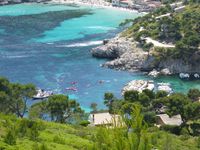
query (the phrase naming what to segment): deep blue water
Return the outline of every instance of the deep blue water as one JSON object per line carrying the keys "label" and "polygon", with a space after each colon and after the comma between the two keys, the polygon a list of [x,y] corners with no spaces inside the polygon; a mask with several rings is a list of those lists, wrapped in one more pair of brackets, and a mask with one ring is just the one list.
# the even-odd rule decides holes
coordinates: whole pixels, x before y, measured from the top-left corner
{"label": "deep blue water", "polygon": [[[16,5],[4,6],[0,7],[0,75],[8,77],[11,81],[23,83],[33,83],[38,87],[51,90],[56,93],[60,93],[68,95],[72,98],[77,99],[86,110],[87,110],[92,102],[96,102],[99,107],[103,108],[103,96],[105,92],[112,92],[119,96],[120,96],[120,91],[124,84],[133,79],[149,79],[140,73],[131,73],[112,70],[100,67],[100,64],[104,63],[107,60],[93,58],[90,53],[90,49],[100,44],[103,39],[113,37],[120,31],[119,25],[124,19],[137,17],[140,14],[101,8],[76,7],[62,5],[40,4],[20,4]],[[172,87],[177,91],[186,91],[192,87],[200,88],[199,81],[184,82],[175,77],[164,77],[156,79],[156,82],[166,81],[172,83]],[[69,82],[77,81],[77,92],[71,92],[64,90],[68,87],[72,86]],[[104,80],[103,84],[98,82]]]}

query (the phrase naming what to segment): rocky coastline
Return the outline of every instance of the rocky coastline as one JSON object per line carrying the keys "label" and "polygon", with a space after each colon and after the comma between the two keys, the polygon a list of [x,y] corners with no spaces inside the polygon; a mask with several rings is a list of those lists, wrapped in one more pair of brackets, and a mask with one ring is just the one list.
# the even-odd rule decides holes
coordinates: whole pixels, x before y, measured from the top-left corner
{"label": "rocky coastline", "polygon": [[[190,63],[183,61],[185,60],[179,59],[167,58],[159,60],[158,60],[150,53],[146,52],[141,48],[139,43],[135,41],[134,40],[133,38],[129,38],[123,37],[119,34],[114,38],[109,40],[109,42],[104,45],[102,45],[92,49],[91,52],[92,56],[99,58],[106,58],[110,60],[105,63],[101,65],[104,67],[107,67],[112,69],[130,71],[140,71],[149,72],[149,75],[156,77],[159,75],[169,75],[185,73],[183,74],[189,74],[189,78],[194,77],[196,78],[200,73],[200,67],[199,63],[195,61],[195,58],[192,58],[193,61]],[[198,57],[197,54],[194,56],[200,58],[200,54]]]}
{"label": "rocky coastline", "polygon": [[131,38],[121,37],[119,34],[118,36],[112,39],[106,44],[92,49],[91,52],[94,57],[101,58],[106,58],[111,60],[101,65],[104,67],[107,67],[113,69],[121,70],[134,71],[141,70],[144,63],[148,56],[148,53],[144,51],[139,47],[137,42],[136,42]]}

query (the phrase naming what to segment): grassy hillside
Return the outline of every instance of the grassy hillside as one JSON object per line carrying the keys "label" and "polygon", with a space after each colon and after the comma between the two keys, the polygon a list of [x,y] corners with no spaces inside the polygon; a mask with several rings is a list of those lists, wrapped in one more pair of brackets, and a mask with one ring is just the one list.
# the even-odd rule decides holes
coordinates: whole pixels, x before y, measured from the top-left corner
{"label": "grassy hillside", "polygon": [[[50,122],[40,121],[42,120],[33,121],[26,119],[18,119],[13,116],[7,116],[0,114],[0,149],[3,150],[66,150],[74,150],[93,149],[100,150],[104,149],[106,150],[115,149],[115,146],[120,144],[122,146],[125,144],[135,143],[132,141],[130,141],[123,135],[120,136],[122,130],[116,129],[97,128],[89,127],[75,126]],[[147,132],[142,135],[149,139],[148,141],[143,140],[144,145],[147,142],[149,146],[163,150],[167,149],[170,150],[198,150],[198,146],[200,146],[200,142],[197,137],[183,136],[178,136],[167,133],[159,130],[155,128],[149,128]],[[144,149],[144,147],[140,147],[140,149]]]}
{"label": "grassy hillside", "polygon": [[[77,127],[69,125],[42,121],[40,120],[32,122],[29,120],[23,119],[19,119],[15,118],[17,117],[0,115],[0,149],[13,150],[47,150],[74,150],[78,149],[79,150],[89,148],[92,146],[91,137],[93,132],[93,128],[81,127]],[[31,124],[38,124],[38,128],[36,128],[37,131],[34,130],[34,127],[31,127]],[[8,136],[8,132],[11,132],[11,136]],[[16,143],[15,144],[14,139],[16,139]]]}

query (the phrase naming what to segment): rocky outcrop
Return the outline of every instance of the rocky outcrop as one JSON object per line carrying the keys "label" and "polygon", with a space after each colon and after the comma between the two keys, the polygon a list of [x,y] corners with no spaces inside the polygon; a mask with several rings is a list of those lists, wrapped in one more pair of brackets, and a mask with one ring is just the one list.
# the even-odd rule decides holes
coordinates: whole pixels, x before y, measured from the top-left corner
{"label": "rocky outcrop", "polygon": [[94,57],[103,58],[108,58],[113,60],[109,61],[102,65],[102,66],[114,69],[123,70],[133,71],[138,70],[142,67],[144,62],[147,58],[148,57],[148,53],[143,51],[143,50],[136,45],[139,43],[134,42],[132,38],[126,39],[128,38],[120,37],[119,36],[109,41],[106,45],[100,46],[91,50],[91,52]]}
{"label": "rocky outcrop", "polygon": [[120,37],[120,35],[115,38],[110,40],[107,44],[100,46],[91,50],[91,52],[94,57],[103,58],[107,58],[111,59],[111,60],[103,64],[102,65],[102,66],[110,68],[119,70],[136,71],[141,71],[150,72],[150,76],[151,75],[155,77],[159,75],[167,75],[183,73],[188,73],[192,75],[196,73],[200,74],[200,67],[199,63],[200,57],[200,52],[191,57],[191,60],[186,62],[185,60],[181,59],[168,58],[164,58],[159,60],[157,59],[150,53],[149,54],[142,49],[137,45],[140,45],[131,38]]}
{"label": "rocky outcrop", "polygon": [[141,92],[146,89],[153,91],[151,90],[153,90],[155,86],[153,82],[154,81],[144,80],[133,80],[131,81],[124,86],[122,90],[122,94],[123,96],[125,92],[130,91],[136,91]]}
{"label": "rocky outcrop", "polygon": [[160,61],[158,67],[161,68],[166,68],[166,67],[174,74],[183,72],[186,73],[192,74],[196,73],[200,73],[200,65],[198,64],[188,63],[187,61],[187,64],[184,60],[180,59],[165,59],[167,60]]}
{"label": "rocky outcrop", "polygon": [[129,42],[131,41],[125,38],[120,38],[118,35],[117,37],[111,40],[106,44],[98,47],[91,50],[92,55],[95,57],[103,58],[107,58],[114,59],[119,57],[123,54],[128,51],[130,51],[132,43],[133,42]]}

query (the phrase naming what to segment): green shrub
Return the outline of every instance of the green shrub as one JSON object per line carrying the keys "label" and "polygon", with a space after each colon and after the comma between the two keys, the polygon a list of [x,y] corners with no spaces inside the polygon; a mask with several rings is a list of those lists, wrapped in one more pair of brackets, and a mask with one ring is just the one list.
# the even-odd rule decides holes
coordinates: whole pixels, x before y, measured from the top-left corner
{"label": "green shrub", "polygon": [[37,124],[34,124],[30,129],[29,135],[30,139],[34,141],[38,139],[39,135],[39,130]]}
{"label": "green shrub", "polygon": [[9,130],[6,135],[4,139],[5,143],[6,143],[10,145],[15,145],[16,144],[16,140],[17,138],[14,130]]}
{"label": "green shrub", "polygon": [[39,131],[44,130],[45,128],[44,124],[43,123],[39,121],[35,121],[26,119],[22,119],[18,124],[18,135],[21,137],[27,136],[28,137],[32,140],[35,141],[38,139],[39,135]]}
{"label": "green shrub", "polygon": [[191,124],[190,127],[194,136],[196,136],[200,135],[200,123],[199,122],[195,122]]}
{"label": "green shrub", "polygon": [[56,135],[55,137],[54,135],[53,142],[60,144],[65,144],[65,142],[66,144],[65,139],[58,135]]}
{"label": "green shrub", "polygon": [[40,147],[40,150],[49,150],[49,149],[46,144],[43,143]]}
{"label": "green shrub", "polygon": [[181,130],[182,129],[178,126],[170,125],[164,125],[160,127],[160,129],[174,134],[179,135]]}
{"label": "green shrub", "polygon": [[182,127],[180,134],[183,135],[189,135],[189,133],[186,127],[184,127],[183,129]]}
{"label": "green shrub", "polygon": [[40,148],[38,144],[39,143],[34,143],[32,146],[32,150],[40,150]]}
{"label": "green shrub", "polygon": [[197,147],[200,148],[200,135],[197,139]]}
{"label": "green shrub", "polygon": [[79,123],[80,125],[85,127],[89,125],[91,123],[87,120],[84,120]]}

